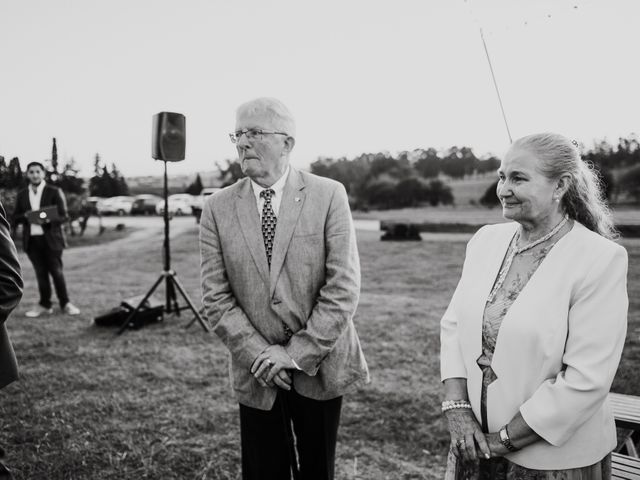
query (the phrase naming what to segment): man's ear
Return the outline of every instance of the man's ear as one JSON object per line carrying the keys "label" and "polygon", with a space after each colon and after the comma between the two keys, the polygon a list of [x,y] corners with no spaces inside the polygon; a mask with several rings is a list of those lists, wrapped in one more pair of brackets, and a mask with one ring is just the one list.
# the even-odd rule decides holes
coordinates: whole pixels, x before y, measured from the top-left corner
{"label": "man's ear", "polygon": [[295,140],[293,137],[289,136],[285,138],[285,152],[288,154],[292,151],[294,146],[295,146]]}

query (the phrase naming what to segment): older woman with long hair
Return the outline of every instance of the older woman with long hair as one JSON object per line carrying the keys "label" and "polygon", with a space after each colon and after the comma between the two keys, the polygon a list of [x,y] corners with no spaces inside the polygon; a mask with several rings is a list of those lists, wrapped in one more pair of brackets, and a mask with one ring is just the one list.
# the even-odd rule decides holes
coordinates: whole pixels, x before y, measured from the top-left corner
{"label": "older woman with long hair", "polygon": [[558,134],[534,134],[515,141],[500,165],[497,191],[507,223],[482,227],[468,243],[461,279],[441,323],[441,372],[445,393],[442,407],[451,435],[447,479],[604,479],[610,477],[610,453],[616,445],[616,430],[607,395],[618,366],[626,333],[628,300],[626,287],[627,251],[613,241],[617,235],[596,172],[581,159],[575,144]]}

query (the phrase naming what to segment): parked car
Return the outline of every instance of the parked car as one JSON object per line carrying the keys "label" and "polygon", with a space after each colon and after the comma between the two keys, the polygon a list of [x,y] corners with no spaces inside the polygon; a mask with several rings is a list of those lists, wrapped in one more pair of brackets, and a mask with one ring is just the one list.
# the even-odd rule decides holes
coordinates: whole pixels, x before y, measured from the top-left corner
{"label": "parked car", "polygon": [[98,203],[103,199],[100,197],[92,196],[88,196],[90,197],[87,197],[86,203],[88,211],[91,215],[98,215],[99,211],[98,210]]}
{"label": "parked car", "polygon": [[199,224],[201,216],[204,203],[207,197],[217,191],[222,189],[218,187],[206,187],[201,191],[200,195],[196,196],[196,198],[192,205],[192,214],[195,216],[197,224],[198,222]]}
{"label": "parked car", "polygon": [[[168,206],[169,214],[179,216],[191,213],[191,207],[194,201],[194,196],[189,194],[173,194],[168,197]],[[160,201],[156,206],[156,212],[161,215],[164,214],[164,201]]]}
{"label": "parked car", "polygon": [[163,201],[162,197],[156,195],[148,194],[141,194],[136,196],[131,209],[131,214],[134,215],[140,214],[141,215],[147,215],[151,214],[154,215],[157,213],[156,208],[158,203]]}
{"label": "parked car", "polygon": [[97,209],[100,214],[107,215],[113,214],[118,215],[127,215],[131,214],[132,205],[134,201],[134,198],[130,196],[117,196],[103,199],[97,203]]}

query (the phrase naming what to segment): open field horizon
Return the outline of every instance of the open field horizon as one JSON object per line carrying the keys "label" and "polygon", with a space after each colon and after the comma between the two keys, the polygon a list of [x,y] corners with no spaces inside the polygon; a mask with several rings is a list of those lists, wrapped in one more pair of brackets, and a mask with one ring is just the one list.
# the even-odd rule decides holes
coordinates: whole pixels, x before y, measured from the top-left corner
{"label": "open field horizon", "polygon": [[[479,225],[505,222],[501,207],[490,208],[468,205],[455,206],[421,207],[384,210],[374,210],[366,212],[358,211],[352,212],[355,220],[385,220],[401,222],[422,223],[459,223],[473,225]],[[623,206],[618,208],[611,208],[616,224],[640,225],[640,208],[636,207]]]}

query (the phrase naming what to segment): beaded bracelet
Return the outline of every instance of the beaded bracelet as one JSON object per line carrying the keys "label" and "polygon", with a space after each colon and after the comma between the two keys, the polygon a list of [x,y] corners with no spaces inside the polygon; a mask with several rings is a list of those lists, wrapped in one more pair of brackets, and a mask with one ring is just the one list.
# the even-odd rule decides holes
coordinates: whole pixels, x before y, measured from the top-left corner
{"label": "beaded bracelet", "polygon": [[443,413],[444,412],[454,409],[472,409],[471,405],[468,401],[464,400],[444,400],[441,407]]}

